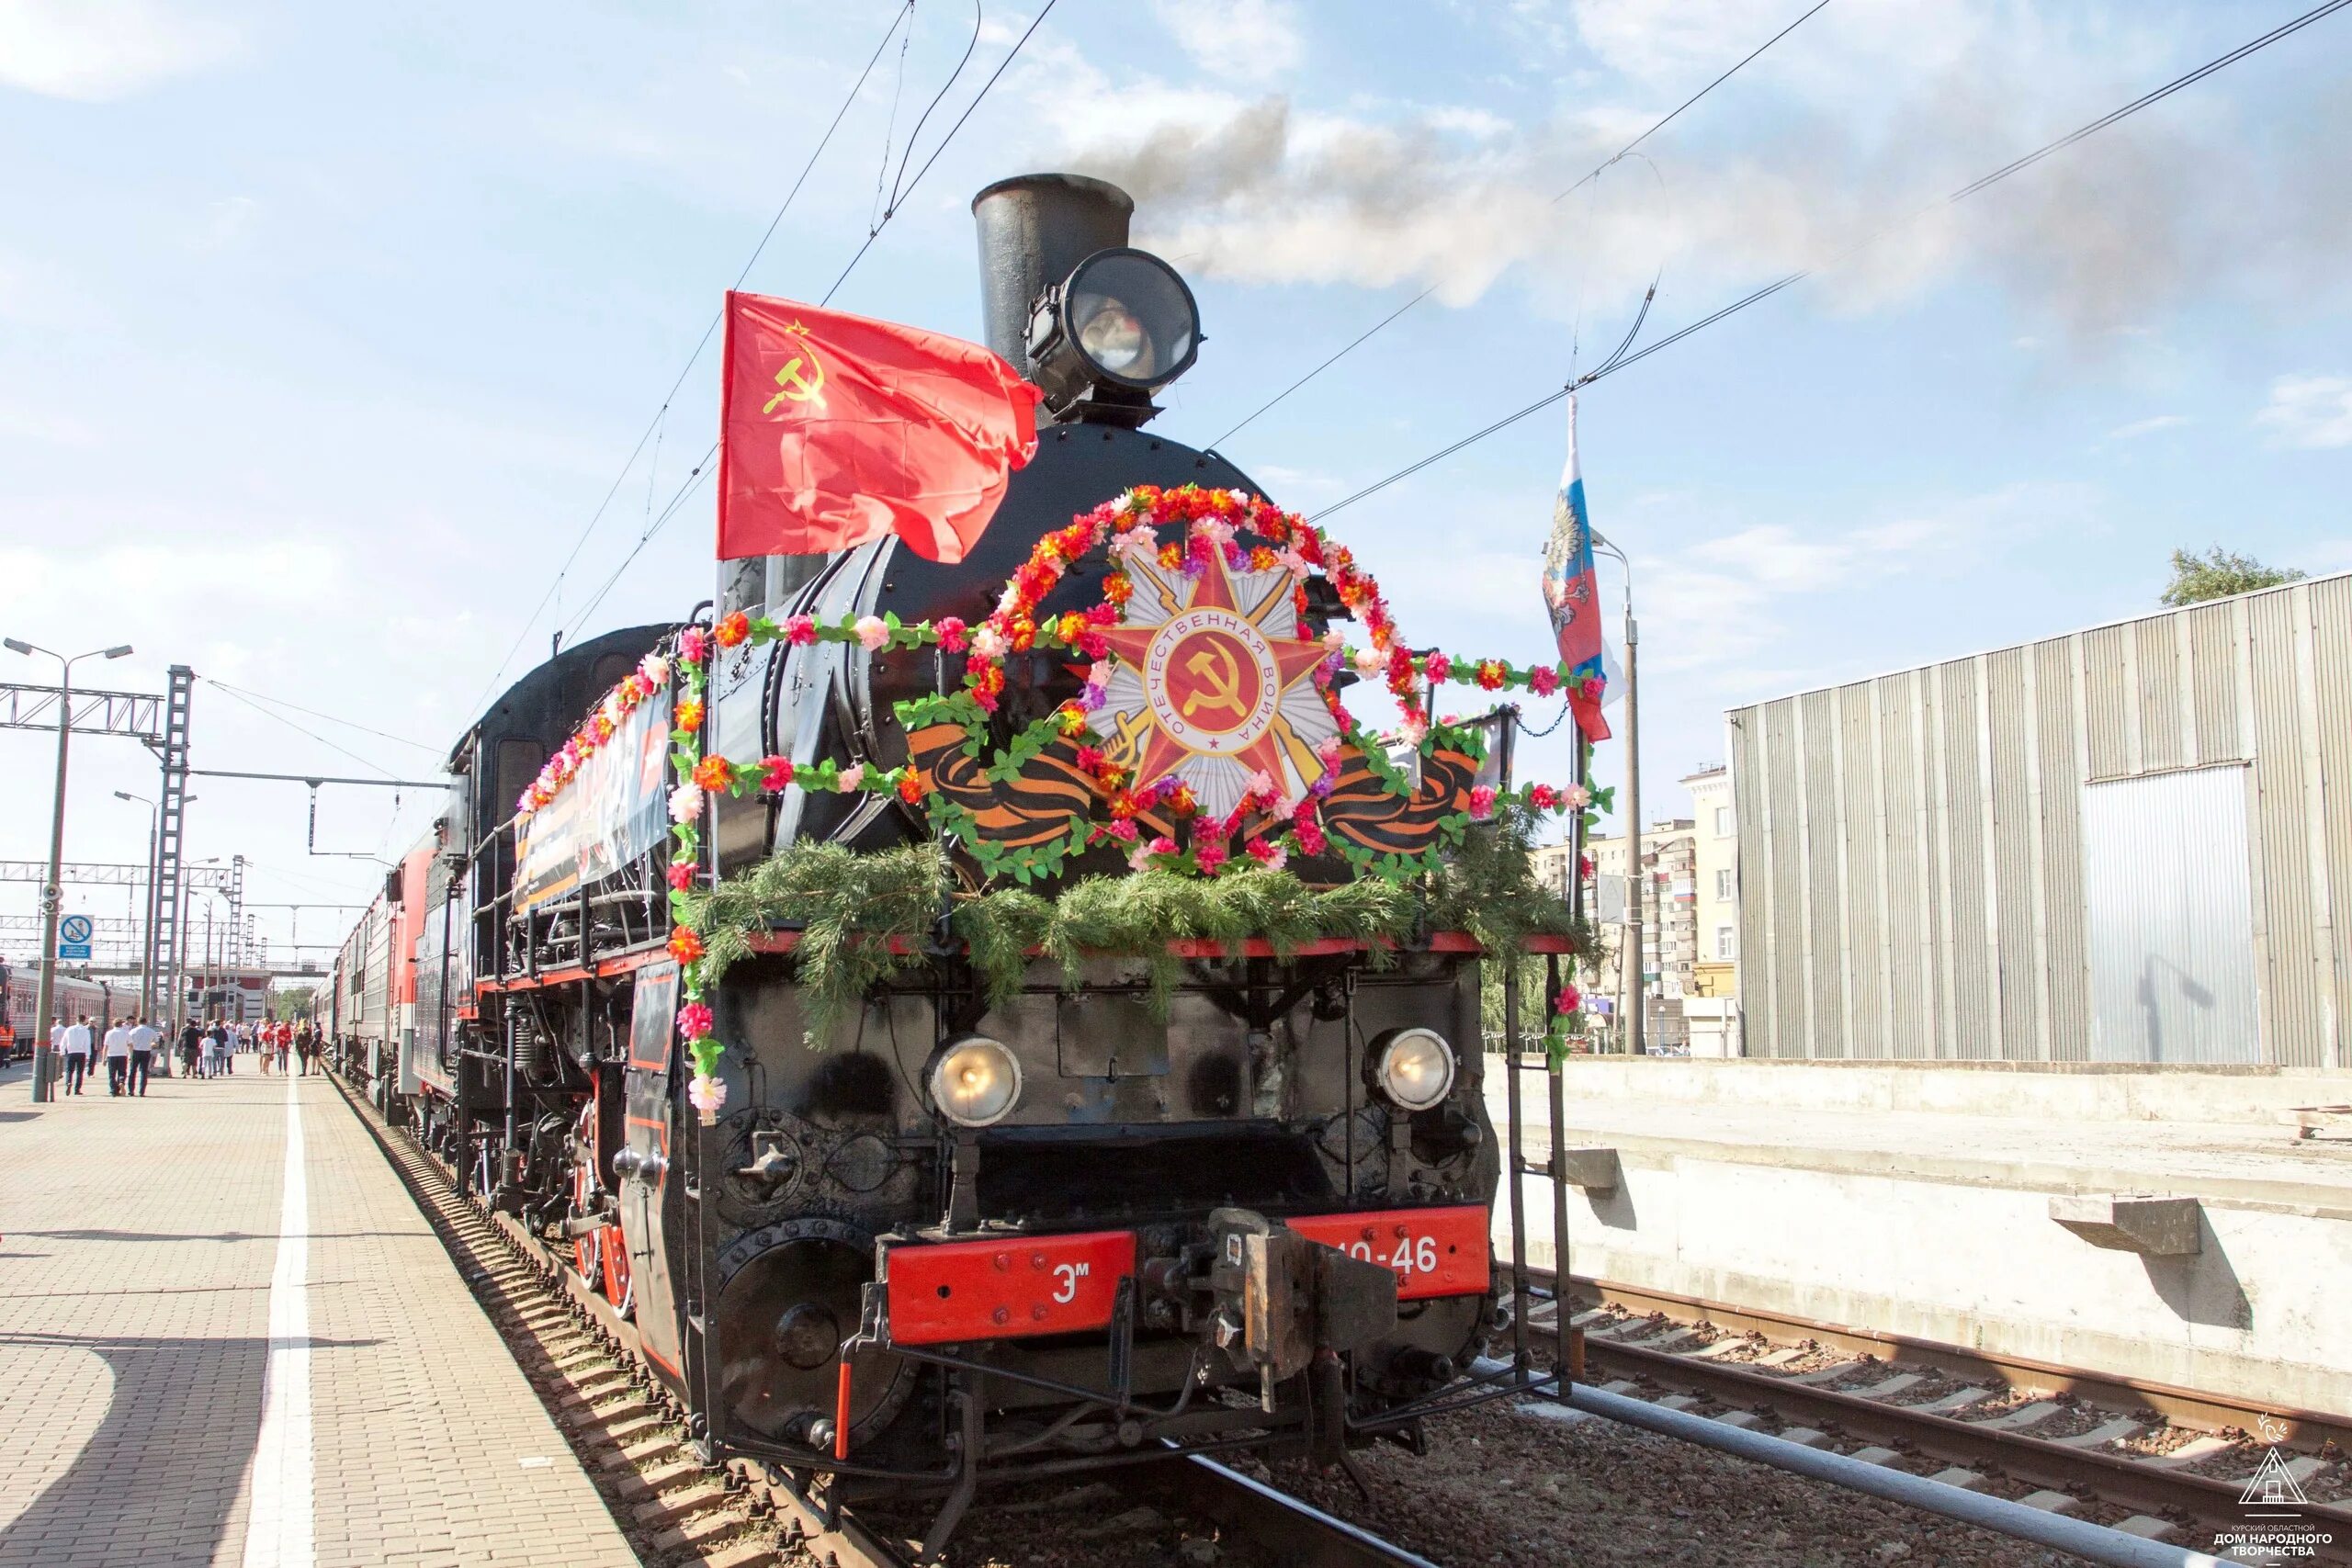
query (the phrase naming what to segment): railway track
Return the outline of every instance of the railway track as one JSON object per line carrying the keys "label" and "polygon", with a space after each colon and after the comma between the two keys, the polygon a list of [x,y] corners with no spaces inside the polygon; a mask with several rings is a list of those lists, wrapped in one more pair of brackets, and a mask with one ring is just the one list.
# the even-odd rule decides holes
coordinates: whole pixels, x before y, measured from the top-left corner
{"label": "railway track", "polygon": [[[2261,1458],[2260,1419],[2272,1416],[2271,1441],[2297,1437],[2320,1448],[2285,1461],[2298,1486],[2346,1479],[2333,1419],[2301,1411],[2286,1421],[2233,1401],[1883,1335],[1571,1279],[1571,1322],[1585,1361],[1585,1382],[1815,1447],[1859,1447],[1859,1456],[1974,1490],[1996,1491],[2162,1540],[2247,1529],[2242,1496]],[[2352,1506],[2323,1499],[2298,1508],[2305,1523],[2333,1535],[2316,1560],[2352,1563]],[[1531,1326],[1548,1325],[1549,1299],[1530,1313]]]}
{"label": "railway track", "polygon": [[[492,1213],[460,1191],[441,1165],[335,1072],[331,1077],[374,1139],[509,1345],[644,1561],[672,1568],[768,1568],[772,1564],[815,1562],[829,1568],[912,1568],[916,1545],[826,1500],[800,1480],[778,1468],[741,1460],[706,1468],[687,1442],[686,1411],[646,1369],[632,1325],[562,1266],[554,1252],[509,1216]],[[1247,1538],[1284,1568],[1436,1568],[1430,1561],[1204,1457],[1189,1456],[1111,1472],[1114,1484]]]}

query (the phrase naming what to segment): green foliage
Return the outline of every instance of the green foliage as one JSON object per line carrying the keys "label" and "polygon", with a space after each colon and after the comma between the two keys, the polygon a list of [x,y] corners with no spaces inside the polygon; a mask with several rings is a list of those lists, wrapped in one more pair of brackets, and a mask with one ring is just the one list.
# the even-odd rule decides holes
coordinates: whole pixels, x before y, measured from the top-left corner
{"label": "green foliage", "polygon": [[2247,556],[2224,551],[2217,544],[2203,556],[2177,548],[2170,558],[2174,576],[2159,598],[2167,606],[2178,607],[2303,580],[2308,575],[2301,570],[2267,567]]}
{"label": "green foliage", "polygon": [[272,1016],[281,1020],[314,1017],[317,989],[311,987],[282,987],[273,988],[269,999],[269,1010]]}
{"label": "green foliage", "polygon": [[1530,813],[1510,808],[1498,812],[1490,829],[1467,833],[1460,849],[1439,867],[1430,881],[1428,911],[1429,929],[1467,931],[1490,951],[1516,950],[1530,934],[1582,935],[1565,900],[1535,880],[1531,854],[1538,820]]}
{"label": "green foliage", "polygon": [[811,1031],[820,1033],[878,982],[922,961],[920,953],[893,952],[892,936],[919,944],[942,909],[945,875],[944,854],[935,843],[921,843],[863,854],[835,844],[797,845],[764,862],[750,873],[689,897],[687,923],[702,935],[707,948],[701,973],[706,988],[749,953],[752,934],[780,925],[797,924],[803,936],[796,955]]}
{"label": "green foliage", "polygon": [[1368,876],[1320,890],[1287,872],[1250,865],[1207,880],[1162,870],[1080,878],[1050,898],[1018,886],[975,894],[954,891],[949,861],[934,842],[861,854],[837,845],[794,845],[730,882],[684,897],[685,919],[707,944],[701,973],[707,987],[750,953],[753,933],[796,925],[803,935],[795,953],[811,1032],[820,1034],[877,984],[925,962],[929,939],[943,911],[992,1006],[1017,996],[1033,956],[1057,963],[1073,989],[1089,957],[1140,958],[1149,964],[1155,1003],[1162,1008],[1186,961],[1170,952],[1170,943],[1190,940],[1230,944],[1261,938],[1285,958],[1311,941],[1333,937],[1368,942],[1375,966],[1395,962],[1386,944],[1404,942],[1418,930],[1467,930],[1490,948],[1509,949],[1532,932],[1573,932],[1565,906],[1534,881],[1527,852],[1532,818],[1510,812],[1493,829],[1470,832],[1463,851],[1420,886]]}

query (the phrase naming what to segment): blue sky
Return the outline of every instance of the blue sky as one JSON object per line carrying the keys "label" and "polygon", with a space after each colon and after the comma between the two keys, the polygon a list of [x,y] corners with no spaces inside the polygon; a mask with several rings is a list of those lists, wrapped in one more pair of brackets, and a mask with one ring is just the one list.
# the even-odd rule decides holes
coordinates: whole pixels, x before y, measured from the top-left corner
{"label": "blue sky", "polygon": [[[2219,543],[2315,571],[2352,568],[2352,335],[2346,317],[2352,18],[2333,18],[1959,207],[1853,244],[1974,176],[2286,19],[2286,4],[1834,3],[1626,161],[1562,201],[1559,191],[1804,8],[1796,0],[1437,0],[1356,6],[1299,0],[1062,1],[854,273],[839,305],[978,336],[968,197],[1004,174],[1071,166],[1122,178],[1139,197],[1138,233],[1194,281],[1209,339],[1160,428],[1202,443],[1424,286],[1438,294],[1224,447],[1283,502],[1310,511],[1542,394],[1613,344],[1654,274],[1653,339],[1792,266],[1833,262],[1824,275],[1592,389],[1581,400],[1585,472],[1597,525],[1634,554],[1644,628],[1645,770],[1661,782],[1718,757],[1726,705],[2119,616],[2152,604],[2171,547]],[[71,651],[127,637],[141,650],[105,678],[153,689],[167,662],[425,745],[297,719],[385,770],[413,775],[460,729],[518,635],[526,662],[587,604],[712,438],[717,371],[707,355],[584,547],[551,615],[525,626],[896,6],[892,4],[347,7],[216,0],[0,0],[0,630]],[[1541,655],[1536,563],[1561,457],[1561,418],[1551,411],[1330,520],[1383,578],[1409,636],[1470,654]],[[880,164],[971,38],[972,12],[920,0],[902,71],[895,44],[747,284],[786,297],[820,294],[866,232]],[[365,897],[367,863],[308,858],[300,790],[204,781],[191,852],[249,854],[257,898]],[[583,631],[677,614],[710,591],[707,487],[582,622]],[[129,742],[91,740],[78,751],[72,853],[139,859],[146,821],[107,790],[153,788],[153,765]],[[207,687],[198,694],[198,765],[351,772],[361,765]],[[0,733],[0,858],[41,852],[49,803],[46,737]],[[392,850],[423,829],[429,804],[355,792],[323,796],[320,838],[332,849]],[[923,131],[917,164],[1036,13],[989,7],[972,61]],[[1653,815],[1683,807],[1654,781]]]}

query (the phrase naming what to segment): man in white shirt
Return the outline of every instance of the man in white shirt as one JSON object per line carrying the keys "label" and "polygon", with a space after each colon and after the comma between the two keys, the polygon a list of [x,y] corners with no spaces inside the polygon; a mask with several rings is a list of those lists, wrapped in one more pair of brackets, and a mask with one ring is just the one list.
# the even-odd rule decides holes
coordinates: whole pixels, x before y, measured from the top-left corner
{"label": "man in white shirt", "polygon": [[130,1049],[128,1025],[119,1022],[107,1029],[104,1037],[104,1052],[107,1075],[108,1092],[111,1097],[121,1097],[130,1065]]}
{"label": "man in white shirt", "polygon": [[128,1087],[132,1088],[139,1098],[145,1096],[156,1048],[161,1037],[160,1030],[150,1021],[138,1020],[130,1032],[130,1063]]}
{"label": "man in white shirt", "polygon": [[88,1016],[84,1014],[78,1021],[65,1027],[61,1048],[65,1067],[66,1092],[77,1096],[83,1093],[87,1075],[93,1042],[93,1032]]}

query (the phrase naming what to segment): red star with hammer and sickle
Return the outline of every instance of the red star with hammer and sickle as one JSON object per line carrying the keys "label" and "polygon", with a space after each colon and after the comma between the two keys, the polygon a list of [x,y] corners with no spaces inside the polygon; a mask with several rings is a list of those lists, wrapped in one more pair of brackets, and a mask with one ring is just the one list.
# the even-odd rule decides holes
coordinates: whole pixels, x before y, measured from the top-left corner
{"label": "red star with hammer and sickle", "polygon": [[[1134,788],[1146,790],[1196,754],[1227,757],[1250,772],[1261,772],[1278,782],[1282,779],[1284,752],[1278,734],[1283,728],[1278,706],[1289,692],[1326,660],[1329,651],[1319,641],[1265,637],[1275,668],[1277,717],[1256,739],[1237,750],[1207,752],[1184,745],[1154,722],[1136,763]],[[1191,597],[1175,614],[1207,608],[1227,611],[1256,623],[1282,604],[1289,585],[1279,586],[1266,601],[1245,611],[1237,604],[1223,553],[1216,551],[1198,580]],[[1123,626],[1103,634],[1113,654],[1135,669],[1148,682],[1148,651],[1161,629],[1161,626]]]}

